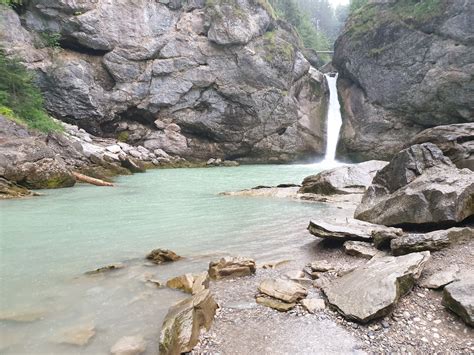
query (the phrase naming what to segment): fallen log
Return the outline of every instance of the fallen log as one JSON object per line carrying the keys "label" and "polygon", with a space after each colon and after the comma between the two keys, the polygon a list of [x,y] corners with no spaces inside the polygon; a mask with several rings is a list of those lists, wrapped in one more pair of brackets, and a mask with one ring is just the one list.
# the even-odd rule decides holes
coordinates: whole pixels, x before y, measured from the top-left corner
{"label": "fallen log", "polygon": [[115,186],[111,183],[100,179],[95,178],[82,174],[76,172],[72,172],[76,179],[76,180],[94,185],[99,186]]}

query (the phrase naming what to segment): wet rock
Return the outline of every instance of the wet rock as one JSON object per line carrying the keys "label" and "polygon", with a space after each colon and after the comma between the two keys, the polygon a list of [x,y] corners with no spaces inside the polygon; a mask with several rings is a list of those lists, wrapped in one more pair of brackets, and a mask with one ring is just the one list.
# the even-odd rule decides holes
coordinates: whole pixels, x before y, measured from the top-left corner
{"label": "wet rock", "polygon": [[299,193],[313,193],[323,195],[341,194],[364,193],[367,187],[371,184],[376,172],[388,164],[388,162],[374,160],[352,165],[343,166],[324,171],[314,175],[305,178],[299,191]]}
{"label": "wet rock", "polygon": [[138,355],[144,353],[146,350],[146,342],[142,336],[126,336],[121,338],[114,344],[110,350],[110,353],[114,355]]}
{"label": "wet rock", "polygon": [[142,173],[146,171],[146,169],[143,163],[139,161],[129,157],[123,157],[121,160],[121,166],[129,170],[133,173]]}
{"label": "wet rock", "polygon": [[450,246],[450,245],[474,238],[474,229],[469,227],[465,227],[463,228],[452,228],[445,230],[440,230],[427,233],[415,233],[406,235],[392,240],[390,244],[393,255],[401,255],[413,252],[424,251],[424,250],[437,251]]}
{"label": "wet rock", "polygon": [[190,273],[173,278],[167,281],[166,286],[170,288],[177,289],[181,290],[187,293],[195,294],[205,289],[209,289],[209,277],[208,272],[197,274],[190,274]]}
{"label": "wet rock", "polygon": [[349,255],[358,256],[363,258],[370,259],[374,256],[379,252],[372,244],[366,242],[354,241],[347,241],[345,242],[344,242],[343,246],[345,253]]}
{"label": "wet rock", "polygon": [[313,272],[324,272],[331,271],[336,269],[335,266],[331,265],[327,260],[317,260],[319,261],[314,261],[309,264],[310,268],[312,271]]}
{"label": "wet rock", "polygon": [[416,135],[411,142],[411,145],[429,142],[437,145],[443,153],[446,156],[459,168],[469,168],[470,170],[474,170],[474,142],[471,137],[474,137],[474,123],[461,123],[463,124],[440,125],[423,131]]}
{"label": "wet rock", "polygon": [[146,259],[151,260],[154,264],[159,264],[167,262],[173,262],[178,260],[182,258],[182,257],[173,252],[173,251],[165,249],[155,249],[150,252],[146,257]]}
{"label": "wet rock", "polygon": [[444,288],[443,295],[443,304],[452,311],[461,317],[465,323],[473,327],[474,325],[474,274],[472,270],[470,272],[463,275],[459,281],[452,282]]}
{"label": "wet rock", "polygon": [[345,224],[340,223],[338,224],[333,224],[320,221],[311,220],[308,229],[310,233],[317,237],[328,239],[344,241],[345,240],[351,240],[371,242],[373,238],[372,235],[375,231],[381,231],[385,230],[397,233],[403,233],[400,229],[389,228],[382,225],[378,225],[352,219],[348,219]]}
{"label": "wet rock", "polygon": [[434,289],[438,289],[456,280],[458,280],[459,268],[457,265],[452,265],[441,271],[436,272],[428,277],[420,283],[420,286],[427,288]]}
{"label": "wet rock", "polygon": [[62,344],[67,344],[79,346],[83,346],[87,345],[92,337],[96,334],[95,330],[95,326],[92,322],[87,324],[81,325],[76,327],[67,329],[61,332],[58,339],[55,341]]}
{"label": "wet rock", "polygon": [[161,354],[177,354],[191,351],[195,347],[198,342],[201,329],[209,330],[212,324],[218,306],[211,294],[209,290],[204,290],[178,303],[170,308],[164,320],[160,336],[159,350]]}
{"label": "wet rock", "polygon": [[325,309],[326,307],[324,299],[316,298],[306,298],[300,301],[300,302],[303,307],[310,313],[315,313],[316,311]]}
{"label": "wet rock", "polygon": [[125,264],[121,263],[114,263],[116,264],[112,264],[101,267],[95,270],[85,272],[86,275],[92,275],[97,274],[104,273],[117,270],[122,269],[126,267]]}
{"label": "wet rock", "polygon": [[281,312],[286,312],[292,309],[296,306],[296,302],[285,302],[275,298],[271,297],[261,296],[257,296],[256,298],[256,302],[264,306],[272,308]]}
{"label": "wet rock", "polygon": [[260,284],[258,288],[260,292],[266,295],[280,300],[289,303],[293,303],[303,298],[305,298],[308,293],[304,287],[297,283],[289,280],[277,279],[264,279]]}
{"label": "wet rock", "polygon": [[252,259],[240,257],[225,257],[217,261],[210,261],[208,273],[211,278],[216,280],[225,278],[230,277],[236,277],[247,276],[255,273],[256,269],[256,265],[254,260]]}
{"label": "wet rock", "polygon": [[387,166],[377,173],[372,184],[367,190],[355,212],[355,218],[370,222],[390,226],[407,224],[412,225],[458,223],[474,214],[474,172],[467,169],[459,170],[454,165],[441,151],[436,145],[429,143],[412,146],[398,153]]}
{"label": "wet rock", "polygon": [[429,252],[420,252],[398,257],[388,256],[372,259],[368,263],[341,277],[330,282],[322,287],[329,303],[337,309],[344,317],[365,323],[371,320],[385,316],[391,312],[400,298],[410,291],[416,279],[418,279],[424,267],[430,256]]}
{"label": "wet rock", "polygon": [[21,197],[32,196],[33,193],[24,187],[0,177],[0,199],[15,198]]}

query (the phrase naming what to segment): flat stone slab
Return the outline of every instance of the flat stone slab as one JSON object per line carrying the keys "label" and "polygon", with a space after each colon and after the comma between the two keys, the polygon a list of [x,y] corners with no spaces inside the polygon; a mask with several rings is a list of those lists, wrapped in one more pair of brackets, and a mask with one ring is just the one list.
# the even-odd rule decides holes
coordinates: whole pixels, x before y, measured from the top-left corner
{"label": "flat stone slab", "polygon": [[390,245],[393,255],[402,255],[410,253],[428,250],[431,251],[437,251],[456,243],[474,238],[474,228],[465,227],[463,228],[451,228],[447,230],[440,230],[427,233],[418,233],[410,234],[397,238],[391,240]]}
{"label": "flat stone slab", "polygon": [[454,281],[458,280],[459,271],[459,267],[456,265],[451,265],[444,270],[435,273],[426,278],[423,282],[420,283],[420,286],[431,289],[438,289]]}
{"label": "flat stone slab", "polygon": [[379,253],[379,250],[375,248],[372,244],[366,242],[354,241],[347,241],[343,243],[343,248],[346,254],[354,256],[358,256],[363,258],[370,259]]}
{"label": "flat stone slab", "polygon": [[316,311],[325,309],[326,305],[324,299],[318,298],[308,298],[301,300],[301,305],[310,313],[315,313]]}
{"label": "flat stone slab", "polygon": [[460,280],[451,283],[444,288],[443,295],[443,304],[449,309],[461,317],[465,323],[471,326],[474,326],[474,269],[460,277]]}
{"label": "flat stone slab", "polygon": [[306,289],[298,283],[289,280],[279,279],[264,279],[260,284],[258,288],[261,293],[288,303],[292,303],[306,297],[308,293]]}
{"label": "flat stone slab", "polygon": [[402,235],[403,233],[401,229],[387,227],[380,225],[373,224],[353,219],[348,219],[345,224],[339,223],[329,223],[321,221],[310,221],[308,228],[310,233],[317,237],[328,239],[345,241],[343,240],[350,240],[370,242],[373,240],[373,234],[379,231],[385,230],[394,232],[394,233]]}
{"label": "flat stone slab", "polygon": [[329,303],[337,309],[344,317],[365,323],[371,320],[385,316],[391,312],[400,298],[410,291],[416,279],[418,279],[430,255],[429,251],[420,253],[414,253],[400,257],[388,256],[373,259],[345,275],[322,286],[323,291]]}

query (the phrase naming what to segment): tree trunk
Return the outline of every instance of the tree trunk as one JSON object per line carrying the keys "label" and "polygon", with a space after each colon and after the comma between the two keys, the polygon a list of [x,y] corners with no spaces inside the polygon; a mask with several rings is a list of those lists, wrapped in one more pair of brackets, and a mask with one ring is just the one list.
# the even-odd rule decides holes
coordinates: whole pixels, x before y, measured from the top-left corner
{"label": "tree trunk", "polygon": [[99,186],[114,186],[113,184],[99,179],[94,178],[75,172],[73,172],[74,177],[75,175],[76,180],[94,185]]}

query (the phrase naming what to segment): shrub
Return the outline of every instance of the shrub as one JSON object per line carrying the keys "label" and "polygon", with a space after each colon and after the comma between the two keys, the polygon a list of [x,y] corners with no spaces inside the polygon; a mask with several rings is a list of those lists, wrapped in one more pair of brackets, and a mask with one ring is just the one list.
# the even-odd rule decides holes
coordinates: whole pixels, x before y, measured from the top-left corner
{"label": "shrub", "polygon": [[46,132],[62,130],[62,126],[55,121],[48,115],[43,106],[43,99],[40,91],[34,82],[34,76],[21,64],[17,61],[6,57],[4,51],[0,48],[0,113],[17,122],[22,123],[31,128]]}

